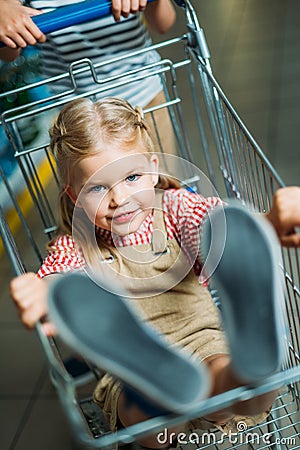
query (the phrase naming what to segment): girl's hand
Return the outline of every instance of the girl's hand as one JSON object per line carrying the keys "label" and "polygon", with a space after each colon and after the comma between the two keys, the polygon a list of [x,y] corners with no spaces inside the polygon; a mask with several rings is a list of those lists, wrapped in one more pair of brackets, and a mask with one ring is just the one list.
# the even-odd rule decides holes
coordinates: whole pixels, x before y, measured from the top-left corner
{"label": "girl's hand", "polygon": [[[25,326],[32,329],[38,321],[45,317],[48,311],[47,297],[48,293],[48,283],[44,280],[39,279],[35,273],[27,273],[13,279],[10,284],[10,294],[18,309],[22,321]],[[50,336],[56,334],[55,326],[48,322],[44,322],[42,327],[46,335]]]}
{"label": "girl's hand", "polygon": [[300,226],[300,187],[287,187],[285,188],[281,188],[274,194],[272,206],[270,211],[266,217],[271,222],[274,227],[283,246],[292,247],[300,247],[300,234],[294,228]]}
{"label": "girl's hand", "polygon": [[121,16],[127,18],[131,12],[132,13],[135,14],[140,11],[144,11],[147,5],[147,0],[112,0],[112,12],[114,17],[116,21],[119,21]]}
{"label": "girl's hand", "polygon": [[41,13],[40,11],[27,7],[21,5],[20,0],[0,0],[0,40],[8,47],[12,49],[24,48],[28,45],[34,45],[38,42],[43,43],[46,39],[45,35],[43,34],[31,19],[30,17]]}

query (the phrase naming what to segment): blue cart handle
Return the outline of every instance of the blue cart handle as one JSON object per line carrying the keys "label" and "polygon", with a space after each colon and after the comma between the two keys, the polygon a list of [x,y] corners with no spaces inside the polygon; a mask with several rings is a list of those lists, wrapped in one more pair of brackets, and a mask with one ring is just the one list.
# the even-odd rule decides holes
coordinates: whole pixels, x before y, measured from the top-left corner
{"label": "blue cart handle", "polygon": [[54,32],[65,28],[108,16],[111,14],[111,1],[89,0],[67,6],[59,7],[53,11],[34,16],[31,17],[34,22],[43,33],[46,34]]}
{"label": "blue cart handle", "polygon": [[[35,16],[32,16],[32,19],[41,31],[46,34],[60,30],[68,27],[108,16],[111,14],[111,0],[89,0],[66,6],[60,7],[53,11]],[[184,0],[174,0],[178,5],[184,7],[185,5]],[[155,1],[156,0],[148,0],[148,3]]]}
{"label": "blue cart handle", "polygon": [[[40,30],[45,34],[51,33],[65,28],[87,22],[111,15],[111,1],[105,0],[89,0],[78,3],[57,8],[56,10],[31,17]],[[148,3],[153,1],[155,0],[148,0]]]}

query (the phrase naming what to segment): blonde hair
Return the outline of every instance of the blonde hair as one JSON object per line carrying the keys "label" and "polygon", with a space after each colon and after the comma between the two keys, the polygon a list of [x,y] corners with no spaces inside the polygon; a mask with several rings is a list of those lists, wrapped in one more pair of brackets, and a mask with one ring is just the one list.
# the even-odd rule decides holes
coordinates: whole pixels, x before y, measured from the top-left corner
{"label": "blonde hair", "polygon": [[[68,196],[65,187],[71,185],[74,169],[79,162],[86,157],[99,153],[99,143],[107,144],[120,143],[125,150],[136,143],[141,143],[147,152],[151,153],[154,149],[148,125],[143,116],[143,111],[139,107],[133,108],[126,100],[115,98],[106,98],[93,102],[89,99],[76,99],[65,106],[58,116],[50,130],[50,146],[55,158],[62,188],[59,196],[58,215],[58,226],[59,233],[72,235],[72,221],[74,209],[74,204]],[[179,182],[160,176],[157,188],[166,189],[171,187],[180,188]],[[83,230],[86,224],[87,217],[82,217],[79,233],[84,235]],[[91,243],[84,242],[85,246],[92,247]]]}

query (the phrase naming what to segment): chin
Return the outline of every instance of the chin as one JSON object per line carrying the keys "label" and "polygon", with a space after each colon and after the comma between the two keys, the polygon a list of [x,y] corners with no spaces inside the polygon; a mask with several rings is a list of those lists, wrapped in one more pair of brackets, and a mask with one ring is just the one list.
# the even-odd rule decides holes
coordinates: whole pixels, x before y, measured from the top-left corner
{"label": "chin", "polygon": [[136,232],[138,228],[132,228],[130,227],[125,230],[116,229],[112,229],[112,233],[119,236],[124,237],[128,235]]}
{"label": "chin", "polygon": [[132,224],[124,225],[124,227],[117,227],[112,229],[112,231],[113,233],[123,237],[124,236],[134,233],[139,229],[143,222],[144,221],[142,221],[137,224]]}

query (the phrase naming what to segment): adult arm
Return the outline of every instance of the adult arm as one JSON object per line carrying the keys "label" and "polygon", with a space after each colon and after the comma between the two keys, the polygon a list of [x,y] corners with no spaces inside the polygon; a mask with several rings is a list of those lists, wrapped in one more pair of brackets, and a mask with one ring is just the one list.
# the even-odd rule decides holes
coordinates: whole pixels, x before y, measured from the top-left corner
{"label": "adult arm", "polygon": [[168,0],[156,0],[148,5],[145,11],[145,16],[148,23],[151,28],[157,32],[162,34],[167,32],[174,24],[176,19],[176,13],[172,1]]}
{"label": "adult arm", "polygon": [[[0,40],[7,46],[0,49],[0,59],[7,62],[15,60],[20,54],[22,49],[29,45],[34,45],[45,42],[46,37],[30,18],[42,12],[35,10],[35,9],[23,6],[18,0],[0,0]],[[119,21],[121,16],[128,17],[130,13],[136,13],[139,11],[145,11],[146,20],[151,28],[160,33],[165,33],[174,24],[176,16],[175,10],[170,0],[157,0],[147,5],[147,0],[112,0],[112,12],[116,21]]]}

